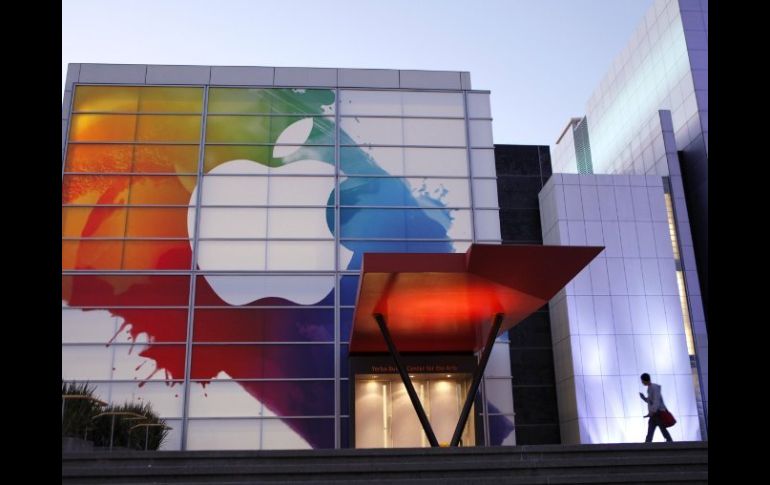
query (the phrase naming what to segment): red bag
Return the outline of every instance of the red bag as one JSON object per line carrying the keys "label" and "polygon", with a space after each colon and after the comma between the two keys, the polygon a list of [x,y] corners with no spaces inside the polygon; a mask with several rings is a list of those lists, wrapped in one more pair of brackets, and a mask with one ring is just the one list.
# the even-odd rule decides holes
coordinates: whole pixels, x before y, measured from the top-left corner
{"label": "red bag", "polygon": [[662,426],[667,428],[672,426],[676,424],[676,420],[672,414],[667,410],[660,410],[657,414],[658,419],[661,425]]}

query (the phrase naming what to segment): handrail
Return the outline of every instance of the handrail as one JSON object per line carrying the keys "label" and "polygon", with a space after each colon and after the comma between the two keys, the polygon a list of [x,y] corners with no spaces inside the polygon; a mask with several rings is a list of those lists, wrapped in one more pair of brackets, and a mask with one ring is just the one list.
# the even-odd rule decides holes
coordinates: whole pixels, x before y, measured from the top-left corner
{"label": "handrail", "polygon": [[82,399],[89,400],[96,403],[101,406],[107,406],[107,403],[96,398],[91,396],[76,394],[62,394],[62,398],[66,400],[69,399]]}
{"label": "handrail", "polygon": [[96,415],[91,419],[95,419],[104,416],[132,416],[136,418],[146,418],[146,416],[134,412],[124,411],[111,411],[107,412],[103,412]]}
{"label": "handrail", "polygon": [[161,423],[140,423],[129,429],[132,430],[138,427],[162,427],[165,429],[172,429],[174,428]]}

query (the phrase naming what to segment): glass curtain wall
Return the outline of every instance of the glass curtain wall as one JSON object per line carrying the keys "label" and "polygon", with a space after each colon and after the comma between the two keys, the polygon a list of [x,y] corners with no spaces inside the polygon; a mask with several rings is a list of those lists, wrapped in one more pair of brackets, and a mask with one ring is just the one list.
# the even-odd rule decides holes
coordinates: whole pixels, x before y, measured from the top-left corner
{"label": "glass curtain wall", "polygon": [[[174,427],[165,449],[266,449],[347,447],[349,422],[347,350],[363,252],[464,252],[473,241],[499,243],[500,235],[488,93],[436,91],[124,86],[78,85],[75,92],[63,171],[62,210],[62,379],[96,384],[98,397],[111,403],[148,402]],[[513,410],[506,336],[500,338],[487,371],[485,415],[491,444],[513,443]]]}

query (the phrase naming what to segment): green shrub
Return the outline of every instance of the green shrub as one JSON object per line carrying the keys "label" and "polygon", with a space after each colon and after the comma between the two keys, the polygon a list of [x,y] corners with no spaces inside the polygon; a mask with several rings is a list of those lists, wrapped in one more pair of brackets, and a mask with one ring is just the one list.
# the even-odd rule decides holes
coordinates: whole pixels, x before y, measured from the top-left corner
{"label": "green shrub", "polygon": [[[90,435],[93,424],[92,418],[102,411],[97,402],[90,399],[76,399],[62,397],[63,401],[62,436],[69,437],[85,438],[87,427]],[[94,397],[95,387],[90,387],[88,383],[75,383],[62,381],[62,395],[74,396]]]}
{"label": "green shrub", "polygon": [[[166,423],[154,412],[150,403],[137,404],[133,403],[127,403],[120,405],[109,405],[103,412],[131,412],[145,417],[145,419],[129,419],[133,416],[119,415],[114,417],[113,447],[121,447],[140,450],[145,450],[145,438],[147,438],[147,450],[158,450],[168,436],[168,429],[164,427]],[[113,416],[105,415],[93,420],[94,430],[92,435],[95,446],[110,447],[110,436]],[[133,428],[139,424],[156,424],[164,426],[139,427]]]}
{"label": "green shrub", "polygon": [[[75,437],[92,441],[99,447],[109,447],[113,416],[99,414],[114,412],[128,412],[145,417],[141,419],[127,419],[133,416],[119,415],[114,416],[114,424],[112,446],[141,450],[152,450],[158,450],[167,438],[169,429],[165,427],[166,423],[154,412],[150,403],[130,403],[102,406],[94,399],[95,388],[87,383],[62,382],[62,395],[83,396],[92,399],[65,399],[62,426],[62,437]],[[163,426],[138,427],[133,428],[139,424],[154,424]]]}

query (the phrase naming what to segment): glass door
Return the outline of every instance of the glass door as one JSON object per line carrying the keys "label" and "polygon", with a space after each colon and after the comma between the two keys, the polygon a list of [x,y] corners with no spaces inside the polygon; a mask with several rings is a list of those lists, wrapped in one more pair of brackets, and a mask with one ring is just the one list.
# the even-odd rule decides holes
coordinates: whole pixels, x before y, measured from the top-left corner
{"label": "glass door", "polygon": [[[357,448],[426,447],[430,446],[404,385],[397,374],[386,374],[382,375],[357,375],[355,390],[355,427]],[[455,429],[470,382],[470,376],[466,374],[417,374],[411,378],[415,389],[441,446],[448,446]],[[474,422],[472,409],[461,438],[460,446],[471,446],[475,444]]]}

